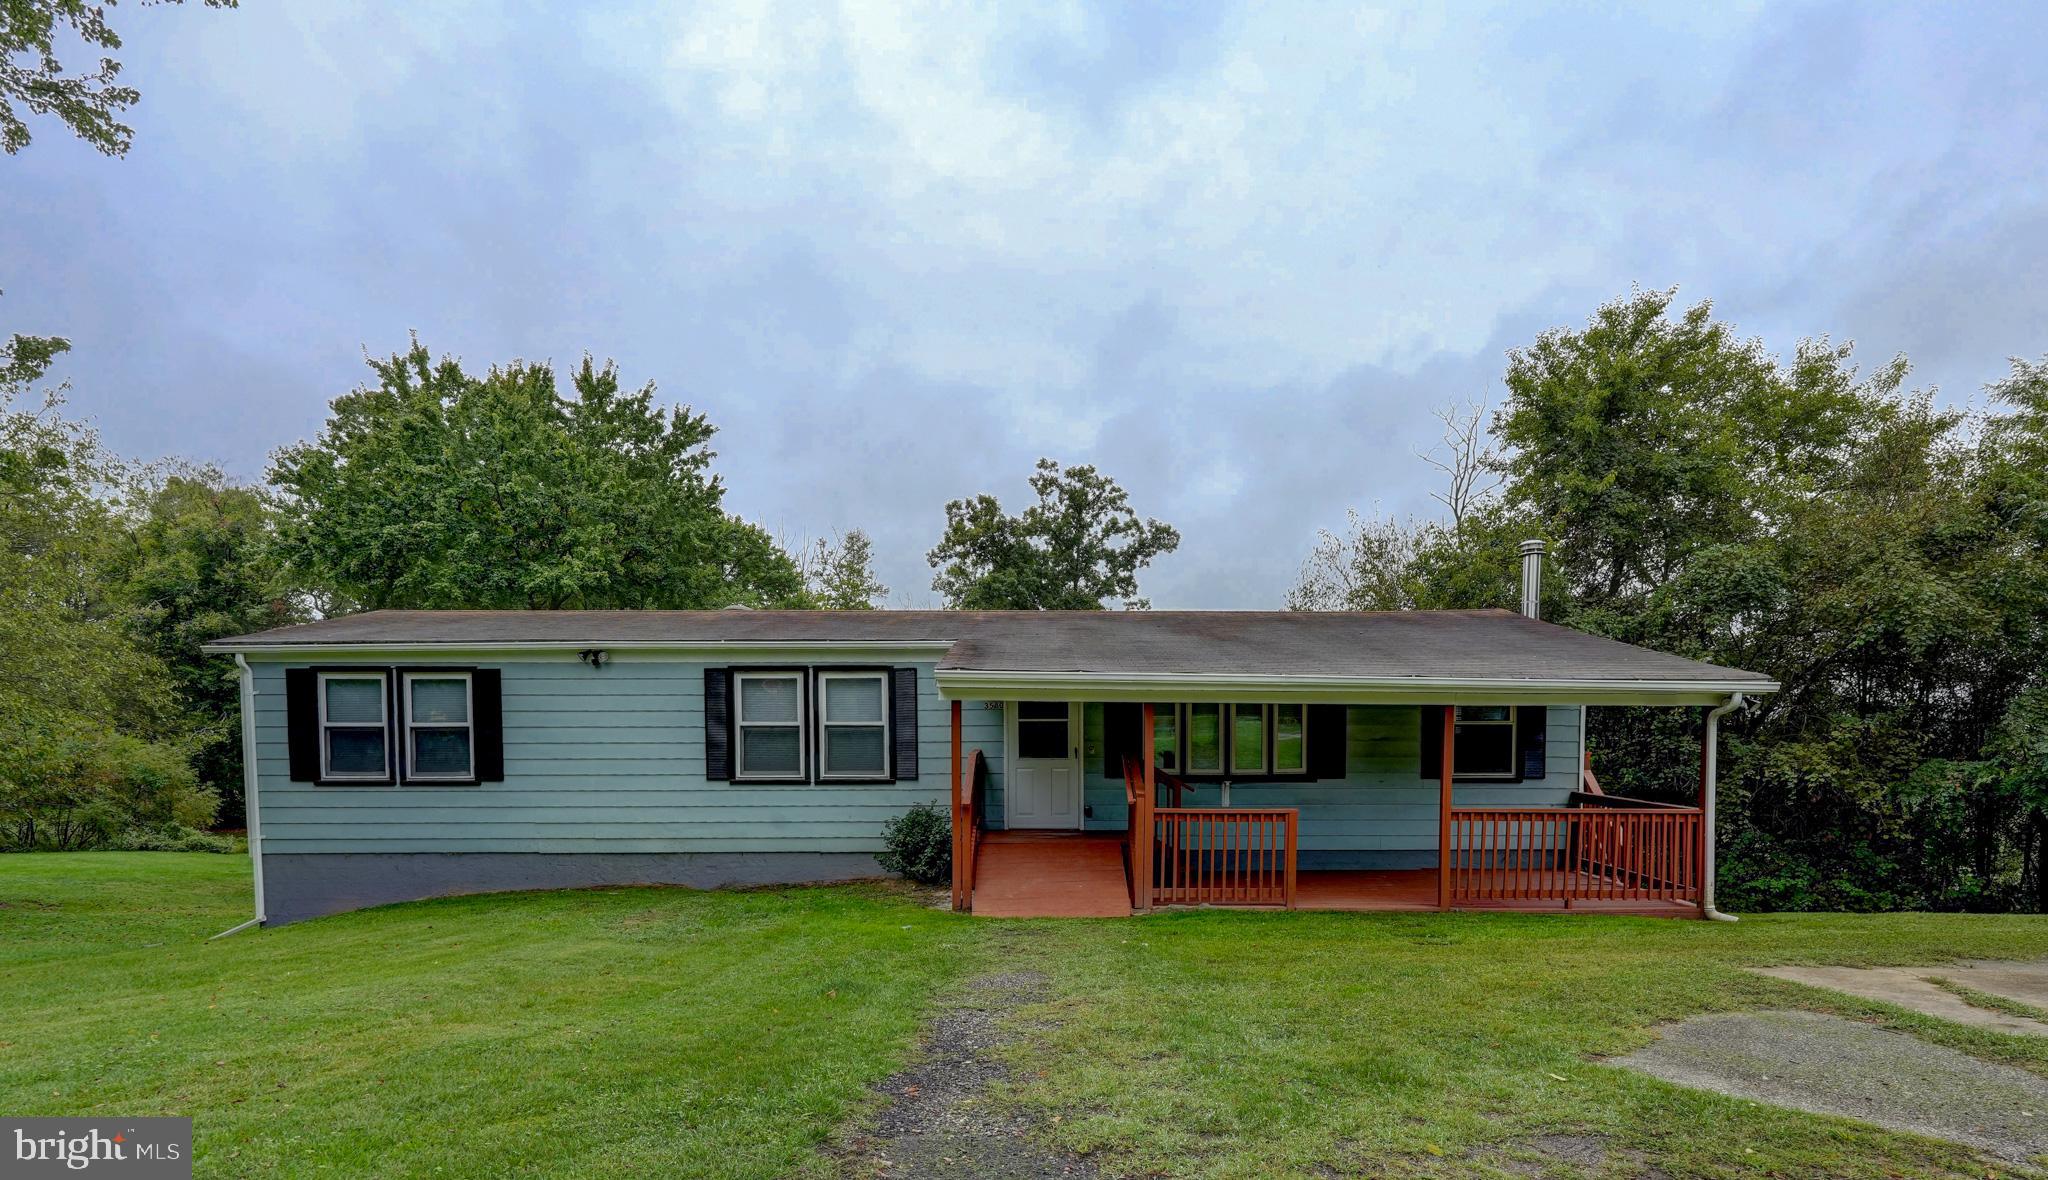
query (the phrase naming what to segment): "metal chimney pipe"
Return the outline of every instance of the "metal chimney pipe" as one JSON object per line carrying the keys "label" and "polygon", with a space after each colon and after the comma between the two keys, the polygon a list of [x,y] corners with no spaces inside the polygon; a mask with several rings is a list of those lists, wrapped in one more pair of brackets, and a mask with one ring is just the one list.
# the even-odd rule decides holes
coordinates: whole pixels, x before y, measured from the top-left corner
{"label": "metal chimney pipe", "polygon": [[1519,549],[1522,565],[1521,588],[1521,613],[1532,619],[1541,619],[1541,586],[1543,561],[1547,545],[1542,539],[1529,539],[1520,543]]}

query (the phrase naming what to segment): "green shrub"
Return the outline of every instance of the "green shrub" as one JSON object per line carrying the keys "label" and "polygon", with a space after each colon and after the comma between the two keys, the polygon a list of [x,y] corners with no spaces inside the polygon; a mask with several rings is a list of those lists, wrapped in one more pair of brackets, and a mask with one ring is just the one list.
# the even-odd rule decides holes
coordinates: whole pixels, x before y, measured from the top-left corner
{"label": "green shrub", "polygon": [[141,825],[129,828],[113,841],[112,848],[122,851],[206,852],[225,854],[238,851],[237,841],[229,836],[217,835],[171,822],[155,825]]}
{"label": "green shrub", "polygon": [[947,813],[930,804],[921,803],[884,825],[883,836],[886,847],[876,858],[884,869],[922,884],[933,885],[950,881],[952,872],[951,825]]}
{"label": "green shrub", "polygon": [[17,850],[84,850],[117,846],[131,828],[193,830],[212,824],[219,808],[218,795],[198,783],[183,747],[167,742],[152,742],[85,724],[40,725],[0,732],[0,846]]}

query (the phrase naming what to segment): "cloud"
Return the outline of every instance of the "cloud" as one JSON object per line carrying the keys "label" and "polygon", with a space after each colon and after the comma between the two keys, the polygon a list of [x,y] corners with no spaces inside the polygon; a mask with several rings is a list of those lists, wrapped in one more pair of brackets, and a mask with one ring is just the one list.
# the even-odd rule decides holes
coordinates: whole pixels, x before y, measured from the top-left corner
{"label": "cloud", "polygon": [[2015,352],[2037,354],[2048,212],[2037,172],[2048,124],[2030,53],[2048,24],[2040,9],[1371,7],[1247,5],[618,3],[567,14],[542,7],[136,9],[125,72],[145,93],[133,155],[109,162],[46,132],[26,155],[1,161],[0,328],[72,333],[67,374],[116,447],[214,458],[255,477],[268,450],[317,430],[327,400],[362,379],[361,354],[401,348],[407,331],[472,363],[596,354],[712,415],[734,507],[794,537],[866,527],[900,601],[923,601],[945,500],[985,490],[1016,502],[1037,456],[1099,464],[1186,539],[1146,580],[1159,606],[1275,606],[1318,527],[1339,525],[1347,505],[1427,512],[1433,404],[1496,391],[1506,350],[1637,285],[1681,287],[1781,350],[1808,334],[1855,338],[1872,359],[1907,349],[1925,379],[1964,396]]}

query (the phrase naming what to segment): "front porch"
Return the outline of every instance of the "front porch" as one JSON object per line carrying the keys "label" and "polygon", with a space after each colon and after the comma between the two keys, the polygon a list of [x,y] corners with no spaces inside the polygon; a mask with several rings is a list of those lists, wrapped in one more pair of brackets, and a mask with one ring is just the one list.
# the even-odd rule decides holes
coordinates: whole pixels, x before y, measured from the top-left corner
{"label": "front porch", "polygon": [[1442,708],[1443,741],[1434,744],[1438,814],[1433,868],[1306,868],[1301,865],[1302,807],[1188,806],[1199,788],[1157,766],[1153,705],[1142,705],[1141,745],[1122,759],[1126,826],[1120,831],[990,831],[987,763],[979,749],[962,750],[960,703],[954,701],[954,907],[999,917],[1110,917],[1181,905],[1382,912],[1445,910],[1620,913],[1682,917],[1703,917],[1702,884],[1708,859],[1705,820],[1711,758],[1702,756],[1701,806],[1679,806],[1605,795],[1580,750],[1574,791],[1558,806],[1453,806],[1456,710]]}

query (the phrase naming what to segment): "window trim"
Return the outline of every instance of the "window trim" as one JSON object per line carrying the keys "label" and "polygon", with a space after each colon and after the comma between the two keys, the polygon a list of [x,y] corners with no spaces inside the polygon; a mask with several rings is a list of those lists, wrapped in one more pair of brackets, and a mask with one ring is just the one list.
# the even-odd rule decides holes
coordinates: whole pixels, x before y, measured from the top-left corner
{"label": "window trim", "polygon": [[[893,673],[889,668],[830,668],[817,670],[815,675],[817,702],[817,747],[818,779],[822,782],[893,782]],[[827,732],[832,727],[864,729],[880,728],[882,732],[882,768],[877,772],[836,773],[829,770]],[[827,682],[836,679],[867,679],[878,683],[881,718],[880,723],[864,721],[851,722],[830,720]]]}
{"label": "window trim", "polygon": [[[733,669],[731,673],[732,697],[731,707],[733,780],[755,783],[803,783],[808,781],[806,773],[809,762],[810,678],[804,668],[755,668],[751,669]],[[798,736],[798,766],[792,771],[777,770],[749,773],[745,768],[745,729],[750,726],[766,728],[794,728]],[[744,682],[748,680],[769,680],[790,679],[796,682],[797,718],[792,722],[777,721],[749,722],[744,719]]]}
{"label": "window trim", "polygon": [[[394,781],[390,713],[391,707],[390,672],[384,668],[316,670],[316,718],[318,725],[319,783],[354,785],[392,785]],[[355,729],[375,729],[382,739],[384,756],[382,769],[374,772],[336,772],[331,769],[331,752],[328,740],[329,730],[338,728]],[[329,680],[376,680],[379,686],[380,718],[374,722],[331,722],[328,718],[327,701]]]}
{"label": "window trim", "polygon": [[[474,678],[473,671],[468,669],[399,668],[400,684],[399,702],[401,713],[399,729],[403,739],[402,753],[405,782],[433,785],[472,784],[478,783]],[[412,736],[419,729],[445,730],[458,728],[457,724],[446,722],[419,722],[414,719],[412,703],[412,682],[417,679],[459,679],[463,682],[465,694],[465,720],[459,727],[466,732],[468,757],[467,765],[461,773],[420,772],[415,768],[416,755]]]}
{"label": "window trim", "polygon": [[[1452,711],[1452,761],[1454,781],[1508,782],[1521,780],[1522,756],[1518,705],[1497,705],[1449,706]],[[1508,730],[1510,755],[1508,769],[1504,771],[1468,771],[1458,757],[1455,745],[1458,728],[1465,725],[1496,727],[1503,727]],[[1459,718],[1458,711],[1467,708],[1504,708],[1508,711],[1504,720],[1484,720],[1466,721]]]}

